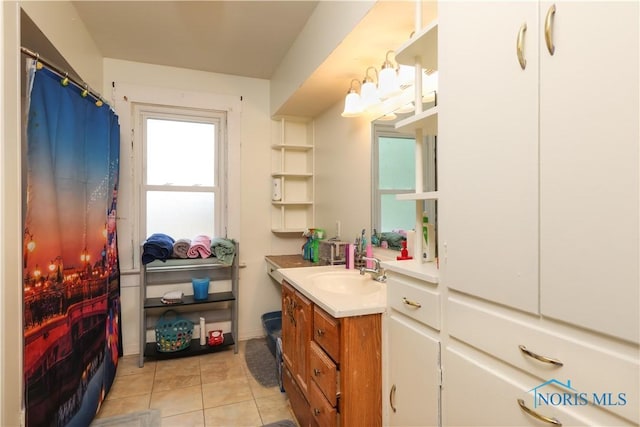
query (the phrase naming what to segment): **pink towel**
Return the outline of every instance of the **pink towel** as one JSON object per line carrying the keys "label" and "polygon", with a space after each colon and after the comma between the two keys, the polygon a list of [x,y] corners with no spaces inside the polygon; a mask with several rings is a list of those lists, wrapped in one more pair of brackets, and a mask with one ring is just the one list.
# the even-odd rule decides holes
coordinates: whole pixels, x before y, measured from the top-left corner
{"label": "pink towel", "polygon": [[203,235],[198,235],[191,240],[191,244],[187,252],[188,258],[195,258],[199,257],[203,258],[207,258],[211,256],[211,251],[210,247],[211,243],[211,238],[207,236]]}

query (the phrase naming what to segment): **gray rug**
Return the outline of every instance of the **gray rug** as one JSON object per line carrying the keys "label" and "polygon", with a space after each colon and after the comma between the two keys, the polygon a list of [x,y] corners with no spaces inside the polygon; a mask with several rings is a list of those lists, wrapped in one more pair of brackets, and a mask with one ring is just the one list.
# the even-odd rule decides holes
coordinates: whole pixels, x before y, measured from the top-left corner
{"label": "gray rug", "polygon": [[289,420],[281,420],[283,421],[279,421],[272,423],[263,425],[263,427],[296,427],[296,425],[293,421]]}
{"label": "gray rug", "polygon": [[275,358],[270,351],[265,338],[249,339],[246,344],[245,355],[245,359],[248,367],[253,377],[264,387],[273,387],[278,385],[277,369]]}
{"label": "gray rug", "polygon": [[160,411],[156,409],[142,411],[105,418],[95,419],[90,425],[90,427],[161,427],[161,415]]}

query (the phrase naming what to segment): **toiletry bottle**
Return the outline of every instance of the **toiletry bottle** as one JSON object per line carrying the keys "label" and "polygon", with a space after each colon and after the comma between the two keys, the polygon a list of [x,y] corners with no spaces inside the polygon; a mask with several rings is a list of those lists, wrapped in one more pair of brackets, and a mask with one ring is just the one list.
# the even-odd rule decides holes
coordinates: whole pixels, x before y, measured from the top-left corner
{"label": "toiletry bottle", "polygon": [[203,346],[207,344],[206,336],[205,317],[200,317],[199,319],[200,339],[200,345]]}
{"label": "toiletry bottle", "polygon": [[430,262],[435,259],[436,241],[435,228],[433,224],[429,223],[428,219],[427,212],[424,212],[422,222],[422,232],[423,236],[422,243],[422,262]]}
{"label": "toiletry bottle", "polygon": [[[371,244],[372,243],[367,243],[365,252],[365,256],[368,258],[373,258],[373,248]],[[366,267],[370,269],[373,268],[373,261],[369,260],[367,260],[366,263]]]}

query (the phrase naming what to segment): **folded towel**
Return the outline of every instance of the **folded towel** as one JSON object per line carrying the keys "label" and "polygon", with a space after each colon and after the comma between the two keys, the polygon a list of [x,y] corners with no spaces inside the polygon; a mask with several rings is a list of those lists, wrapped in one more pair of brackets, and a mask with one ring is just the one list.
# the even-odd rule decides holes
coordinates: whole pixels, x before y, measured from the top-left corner
{"label": "folded towel", "polygon": [[210,257],[212,253],[210,248],[211,246],[211,238],[207,236],[203,235],[198,235],[192,239],[191,244],[187,252],[187,257],[190,258],[198,258],[196,257],[206,258]]}
{"label": "folded towel", "polygon": [[178,258],[188,258],[187,253],[191,245],[191,239],[182,238],[177,240],[176,240],[173,246],[173,257]]}
{"label": "folded towel", "polygon": [[166,234],[160,233],[155,233],[148,237],[143,246],[142,263],[147,264],[155,260],[159,260],[166,261],[171,256],[173,249],[174,239]]}
{"label": "folded towel", "polygon": [[211,250],[215,257],[216,257],[222,262],[229,265],[232,264],[234,258],[235,252],[235,242],[233,239],[215,238],[211,242]]}

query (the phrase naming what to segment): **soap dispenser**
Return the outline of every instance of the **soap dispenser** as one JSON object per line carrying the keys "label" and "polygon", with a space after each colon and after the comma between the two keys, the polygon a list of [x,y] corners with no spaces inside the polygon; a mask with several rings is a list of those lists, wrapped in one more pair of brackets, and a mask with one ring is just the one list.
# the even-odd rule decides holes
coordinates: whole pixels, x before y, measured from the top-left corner
{"label": "soap dispenser", "polygon": [[413,257],[408,255],[407,242],[408,241],[404,240],[401,243],[402,247],[400,256],[397,256],[397,260],[408,260],[413,259]]}

